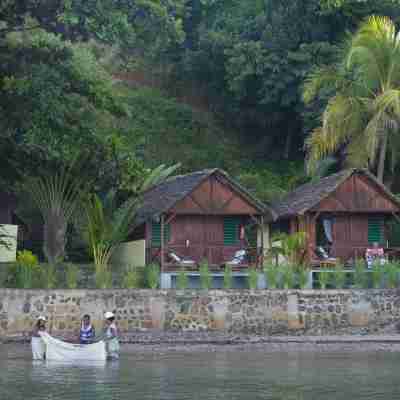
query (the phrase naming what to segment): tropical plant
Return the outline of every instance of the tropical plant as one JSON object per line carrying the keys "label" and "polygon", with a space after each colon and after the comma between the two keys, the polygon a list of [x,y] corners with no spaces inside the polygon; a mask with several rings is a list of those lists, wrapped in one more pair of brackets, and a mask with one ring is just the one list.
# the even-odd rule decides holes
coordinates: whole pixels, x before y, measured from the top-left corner
{"label": "tropical plant", "polygon": [[257,269],[254,268],[250,268],[248,272],[247,281],[249,289],[257,289],[258,283],[258,273]]}
{"label": "tropical plant", "polygon": [[73,172],[74,162],[71,167],[65,167],[61,168],[60,172],[53,173],[37,178],[32,178],[26,181],[24,187],[40,212],[44,222],[43,233],[43,248],[44,254],[49,264],[54,265],[63,261],[65,255],[66,235],[68,224],[71,220],[78,206],[83,187],[83,183],[79,174]]}
{"label": "tropical plant", "polygon": [[200,280],[200,285],[202,289],[206,289],[207,290],[211,288],[212,286],[212,277],[210,272],[209,269],[208,260],[204,259],[200,262],[199,266]]}
{"label": "tropical plant", "polygon": [[78,287],[79,271],[79,267],[75,264],[70,263],[66,265],[66,285],[68,289],[75,289]]}
{"label": "tropical plant", "polygon": [[282,277],[282,282],[284,290],[285,289],[292,289],[294,286],[294,271],[291,265],[287,264],[280,267],[280,273]]}
{"label": "tropical plant", "polygon": [[338,289],[342,289],[345,287],[346,279],[346,273],[344,267],[345,266],[341,263],[338,263],[335,267],[334,275],[335,287]]}
{"label": "tropical plant", "polygon": [[320,288],[323,290],[325,290],[329,284],[331,280],[331,276],[332,276],[331,272],[327,270],[321,269],[318,274]]}
{"label": "tropical plant", "polygon": [[386,277],[386,284],[387,288],[392,289],[396,288],[398,283],[399,278],[398,276],[399,272],[396,264],[392,263],[387,263],[384,268]]}
{"label": "tropical plant", "polygon": [[3,225],[1,223],[0,226],[0,248],[3,247],[7,249],[11,248],[10,247],[10,244],[8,240],[6,240],[10,238],[10,235],[8,235]]}
{"label": "tropical plant", "polygon": [[122,285],[123,288],[130,289],[139,287],[139,277],[137,272],[137,268],[134,266],[130,264],[126,266],[124,273]]}
{"label": "tropical plant", "polygon": [[382,183],[388,151],[390,150],[392,165],[395,165],[397,154],[400,148],[398,137],[400,122],[400,38],[393,21],[386,17],[371,16],[363,23],[340,52],[338,64],[320,68],[310,75],[305,85],[304,98],[306,102],[312,101],[324,90],[332,90],[333,94],[324,112],[322,126],[314,130],[307,143],[309,150],[309,167],[314,168],[318,160],[336,152],[343,146],[347,147],[347,163],[360,167],[369,167],[377,172],[378,179]]}
{"label": "tropical plant", "polygon": [[186,273],[183,269],[181,269],[178,274],[177,277],[177,281],[176,283],[177,289],[182,290],[186,289],[188,286],[188,277]]}
{"label": "tropical plant", "polygon": [[278,287],[279,269],[277,266],[271,263],[264,266],[264,273],[266,277],[267,285],[268,289],[275,289]]}
{"label": "tropical plant", "polygon": [[365,268],[365,261],[362,259],[357,259],[355,263],[354,272],[353,274],[354,278],[354,284],[356,288],[361,289],[366,287],[368,283],[367,280],[368,277]]}
{"label": "tropical plant", "polygon": [[373,288],[377,289],[381,288],[384,275],[384,268],[378,262],[374,262],[372,268],[371,272],[372,284]]}
{"label": "tropical plant", "polygon": [[160,267],[157,263],[152,263],[146,267],[146,278],[147,286],[151,289],[155,289],[159,286],[160,282]]}
{"label": "tropical plant", "polygon": [[228,265],[226,265],[224,270],[223,285],[224,289],[230,289],[232,288],[233,278],[232,271],[232,267]]}
{"label": "tropical plant", "polygon": [[307,269],[303,266],[299,266],[297,269],[297,274],[298,282],[300,289],[304,289],[307,287],[309,278],[309,270]]}
{"label": "tropical plant", "polygon": [[56,266],[52,264],[41,264],[40,266],[39,287],[41,288],[48,289],[52,289],[56,288],[58,280],[57,281]]}
{"label": "tropical plant", "polygon": [[273,245],[270,250],[272,256],[276,255],[280,255],[286,258],[287,262],[292,265],[300,265],[303,263],[305,254],[307,236],[305,232],[301,231],[289,235],[284,233],[280,233],[274,236],[272,240]]}
{"label": "tropical plant", "polygon": [[18,251],[16,261],[15,263],[11,264],[7,274],[7,285],[16,287],[21,288],[28,289],[34,287],[37,282],[40,273],[40,269],[37,257],[31,252],[27,250]]}

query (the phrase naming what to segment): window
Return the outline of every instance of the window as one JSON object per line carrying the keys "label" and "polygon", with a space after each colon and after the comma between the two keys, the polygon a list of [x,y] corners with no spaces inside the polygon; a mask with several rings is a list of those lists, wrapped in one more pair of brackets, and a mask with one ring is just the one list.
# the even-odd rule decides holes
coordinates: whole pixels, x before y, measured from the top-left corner
{"label": "window", "polygon": [[[154,247],[159,246],[161,246],[161,224],[156,222],[152,222],[152,244]],[[168,224],[169,225],[164,225],[164,243],[165,243],[169,242],[170,238],[170,225]]]}
{"label": "window", "polygon": [[224,220],[224,224],[223,228],[224,232],[224,245],[236,245],[239,241],[239,234],[240,218],[236,217],[225,217]]}
{"label": "window", "polygon": [[370,217],[368,220],[368,242],[371,243],[377,242],[378,243],[383,243],[383,221],[381,217]]}

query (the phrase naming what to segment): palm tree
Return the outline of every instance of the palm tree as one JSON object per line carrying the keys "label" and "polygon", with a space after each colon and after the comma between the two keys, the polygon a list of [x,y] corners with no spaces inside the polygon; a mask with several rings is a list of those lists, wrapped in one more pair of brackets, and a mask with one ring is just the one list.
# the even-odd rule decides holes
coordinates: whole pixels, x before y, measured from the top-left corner
{"label": "palm tree", "polygon": [[120,205],[118,205],[117,197],[114,191],[109,192],[102,200],[96,193],[89,196],[85,205],[85,215],[80,222],[84,224],[80,228],[93,257],[96,271],[96,287],[105,288],[110,285],[111,275],[108,266],[111,258],[117,248],[127,237],[131,230],[135,218],[135,214],[141,203],[140,194],[165,180],[180,167],[180,163],[167,168],[163,164],[151,171],[137,190],[138,196],[133,197]]}
{"label": "palm tree", "polygon": [[346,160],[348,164],[358,167],[367,167],[376,172],[377,177],[382,183],[389,148],[391,152],[392,169],[396,161],[396,156],[400,148],[398,137],[400,122],[400,36],[390,18],[373,16],[365,21],[338,53],[338,64],[320,68],[313,72],[306,81],[303,96],[306,103],[311,102],[328,90],[333,91],[323,114],[322,125],[313,131],[306,144],[308,148],[308,164],[313,170],[318,161],[346,146]]}

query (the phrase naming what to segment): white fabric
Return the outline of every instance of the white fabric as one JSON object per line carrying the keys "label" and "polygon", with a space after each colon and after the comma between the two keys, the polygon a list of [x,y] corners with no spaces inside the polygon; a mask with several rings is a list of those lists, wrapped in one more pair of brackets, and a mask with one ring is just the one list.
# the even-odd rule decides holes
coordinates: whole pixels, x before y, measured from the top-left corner
{"label": "white fabric", "polygon": [[44,360],[45,353],[46,349],[45,344],[42,339],[41,337],[32,337],[31,342],[33,360]]}
{"label": "white fabric", "polygon": [[110,339],[106,342],[107,354],[111,359],[117,359],[119,358],[119,354],[120,348],[118,339],[115,335],[114,337],[113,331],[117,334],[117,328],[114,322],[108,326],[106,330],[106,337]]}
{"label": "white fabric", "polygon": [[83,345],[67,343],[55,338],[54,338],[45,332],[38,332],[46,346],[46,359],[56,361],[102,361],[106,360],[106,350],[104,341],[100,341],[96,343]]}
{"label": "white fabric", "polygon": [[114,317],[114,314],[111,312],[106,312],[104,316],[105,316],[105,319],[108,319]]}

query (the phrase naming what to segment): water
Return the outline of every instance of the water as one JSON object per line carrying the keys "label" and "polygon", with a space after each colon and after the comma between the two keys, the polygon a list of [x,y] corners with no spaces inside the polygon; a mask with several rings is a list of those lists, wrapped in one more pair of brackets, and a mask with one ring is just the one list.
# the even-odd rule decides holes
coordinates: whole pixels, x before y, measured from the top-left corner
{"label": "water", "polygon": [[228,352],[220,351],[215,353],[195,352],[152,354],[148,352],[140,354],[125,350],[121,360],[103,365],[87,365],[77,366],[31,361],[28,346],[2,346],[0,350],[0,400],[7,400],[95,400],[138,400],[159,399],[165,400],[226,399],[256,399],[319,400],[398,399],[400,395],[399,375],[400,354],[383,352],[375,353],[300,353]]}

